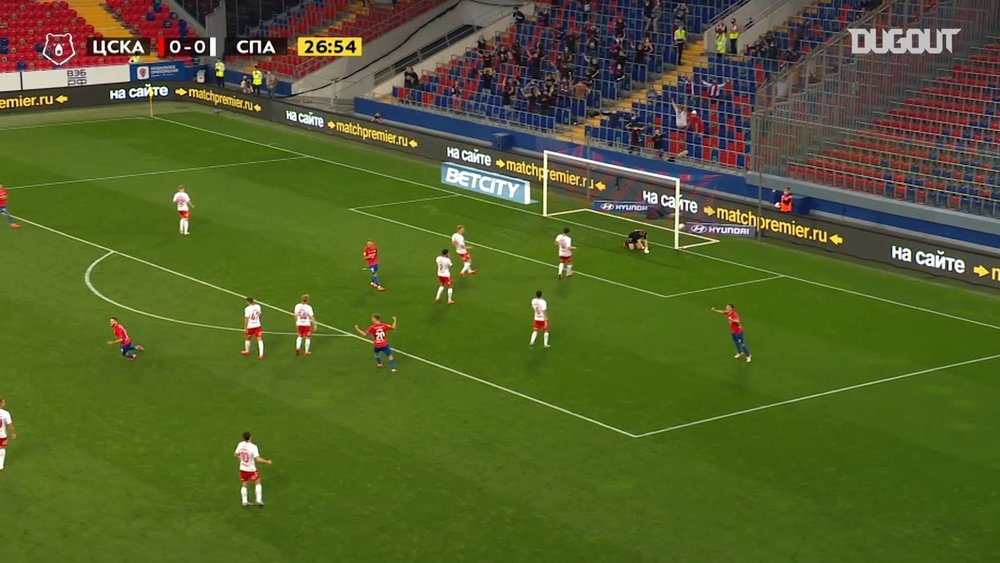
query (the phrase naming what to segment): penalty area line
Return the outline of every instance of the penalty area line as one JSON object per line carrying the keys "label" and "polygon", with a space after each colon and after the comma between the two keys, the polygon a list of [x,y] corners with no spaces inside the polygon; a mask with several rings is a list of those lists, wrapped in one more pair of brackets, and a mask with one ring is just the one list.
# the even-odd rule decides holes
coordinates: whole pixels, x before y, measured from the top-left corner
{"label": "penalty area line", "polygon": [[[395,348],[394,353],[425,364],[517,397],[630,438],[635,438],[636,435],[611,425],[562,407],[447,366],[397,348]],[[33,221],[19,217],[21,222],[69,239],[122,257],[206,287],[214,289],[225,294],[243,299],[245,295],[143,259],[122,252]],[[370,340],[328,324],[317,321],[317,325],[371,345]],[[259,300],[260,306],[292,316],[292,312]]]}
{"label": "penalty area line", "polygon": [[408,200],[397,201],[375,204],[354,207],[348,209],[351,211],[399,205],[403,205],[429,201],[434,201],[438,200],[451,199],[459,197],[459,194],[450,194],[448,195],[436,196],[420,198]]}
{"label": "penalty area line", "polygon": [[783,406],[881,384],[964,366],[1000,359],[1000,354],[992,355],[908,373],[826,391],[768,404],[694,421],[635,435],[636,438],[642,438],[654,435],[667,433],[704,424]]}

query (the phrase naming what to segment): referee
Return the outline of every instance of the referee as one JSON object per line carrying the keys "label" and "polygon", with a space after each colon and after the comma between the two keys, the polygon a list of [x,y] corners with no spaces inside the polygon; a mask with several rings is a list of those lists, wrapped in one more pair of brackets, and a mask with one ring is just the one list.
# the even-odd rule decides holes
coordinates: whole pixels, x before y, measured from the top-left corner
{"label": "referee", "polygon": [[624,246],[627,250],[632,251],[638,249],[642,250],[645,254],[649,254],[649,250],[647,236],[647,232],[643,230],[635,230],[628,234]]}

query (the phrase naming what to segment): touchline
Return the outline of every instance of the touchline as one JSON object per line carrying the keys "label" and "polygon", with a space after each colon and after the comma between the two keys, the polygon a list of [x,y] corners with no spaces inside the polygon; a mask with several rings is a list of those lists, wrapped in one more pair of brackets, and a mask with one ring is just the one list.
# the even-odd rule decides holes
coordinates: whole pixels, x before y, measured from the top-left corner
{"label": "touchline", "polygon": [[[953,38],[962,30],[958,29],[942,29],[938,30],[922,29],[885,29],[880,31],[875,29],[849,29],[852,40],[852,46],[851,53],[856,54],[939,54],[945,51],[951,53],[953,49]],[[882,45],[878,45],[880,35]]]}

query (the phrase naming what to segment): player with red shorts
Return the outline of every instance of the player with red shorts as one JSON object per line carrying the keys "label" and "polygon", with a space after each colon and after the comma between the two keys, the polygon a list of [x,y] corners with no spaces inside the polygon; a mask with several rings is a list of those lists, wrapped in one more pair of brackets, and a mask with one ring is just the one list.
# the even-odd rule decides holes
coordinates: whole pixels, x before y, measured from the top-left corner
{"label": "player with red shorts", "polygon": [[246,507],[250,506],[248,495],[247,484],[252,482],[255,486],[255,498],[257,506],[263,507],[262,487],[256,463],[272,464],[271,460],[265,459],[260,456],[258,447],[251,440],[251,432],[243,432],[243,441],[238,444],[234,452],[234,457],[239,460],[242,506]]}
{"label": "player with red shorts", "polygon": [[10,413],[5,409],[6,405],[4,397],[0,397],[0,470],[3,470],[6,456],[6,448],[8,444],[8,432],[10,441],[16,439],[15,431]]}
{"label": "player with red shorts", "polygon": [[189,235],[189,223],[190,211],[194,206],[189,195],[186,193],[186,189],[184,185],[180,185],[177,192],[173,197],[173,201],[176,205],[180,217],[179,230],[180,234],[185,235]]}
{"label": "player with red shorts", "polygon": [[295,306],[293,313],[296,321],[297,335],[295,352],[296,356],[300,355],[303,342],[305,343],[305,355],[309,356],[313,353],[310,351],[311,343],[311,336],[316,327],[316,320],[312,306],[309,304],[310,296],[306,294],[301,297],[301,302]]}
{"label": "player with red shorts", "polygon": [[454,304],[453,295],[453,290],[450,269],[452,266],[452,262],[449,257],[449,249],[443,249],[440,256],[436,257],[437,273],[439,284],[436,296],[435,301],[439,302],[443,292],[447,289],[448,304]]}
{"label": "player with red shorts", "polygon": [[261,309],[260,305],[256,303],[254,297],[247,297],[246,300],[248,304],[245,308],[244,319],[245,346],[241,354],[246,356],[250,355],[251,339],[256,337],[258,345],[259,356],[259,360],[264,360],[264,347],[262,326],[261,319]]}
{"label": "player with red shorts", "polygon": [[0,185],[0,214],[2,214],[6,217],[11,228],[19,230],[20,226],[9,213],[7,206],[8,190],[2,185]]}
{"label": "player with red shorts", "polygon": [[533,329],[528,347],[533,347],[536,341],[537,337],[539,331],[543,331],[543,344],[545,348],[549,348],[549,320],[547,310],[547,301],[542,297],[543,293],[540,290],[536,292],[535,297],[531,302],[534,320],[533,325]]}
{"label": "player with red shorts", "polygon": [[570,230],[568,227],[563,229],[563,232],[555,237],[555,243],[558,248],[558,255],[559,259],[557,279],[563,279],[563,272],[566,271],[566,277],[573,276],[573,250],[577,249],[572,244],[572,240],[569,234]]}

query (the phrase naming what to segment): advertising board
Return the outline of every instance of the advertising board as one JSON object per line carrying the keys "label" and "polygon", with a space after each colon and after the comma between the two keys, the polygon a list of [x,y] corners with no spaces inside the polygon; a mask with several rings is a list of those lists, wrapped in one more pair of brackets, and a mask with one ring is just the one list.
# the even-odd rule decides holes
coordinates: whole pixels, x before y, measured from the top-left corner
{"label": "advertising board", "polygon": [[443,184],[522,204],[530,204],[530,183],[525,180],[512,178],[486,172],[465,166],[446,162],[441,164],[441,180]]}
{"label": "advertising board", "polygon": [[176,61],[167,61],[163,62],[135,64],[130,65],[130,81],[183,80],[188,78],[188,74],[186,69],[184,63]]}
{"label": "advertising board", "polygon": [[46,70],[38,71],[22,72],[22,89],[27,90],[72,87],[126,82],[130,81],[129,64],[108,66]]}

